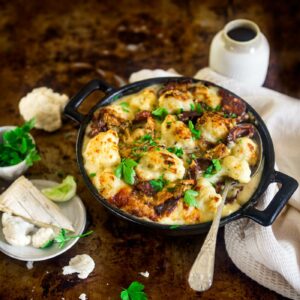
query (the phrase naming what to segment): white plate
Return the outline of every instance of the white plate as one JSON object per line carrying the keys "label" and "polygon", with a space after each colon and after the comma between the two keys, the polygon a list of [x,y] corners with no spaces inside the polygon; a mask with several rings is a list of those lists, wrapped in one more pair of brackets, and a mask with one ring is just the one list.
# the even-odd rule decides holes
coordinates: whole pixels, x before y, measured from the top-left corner
{"label": "white plate", "polygon": [[[48,248],[44,249],[38,249],[31,246],[13,246],[7,243],[4,237],[2,229],[2,224],[0,221],[0,251],[9,256],[16,259],[26,261],[39,261],[49,259],[57,256],[63,253],[72,247],[78,240],[78,238],[72,239],[66,243],[64,247],[60,249],[57,243]],[[84,206],[80,198],[76,195],[74,198],[64,203],[57,203],[61,210],[64,215],[71,221],[75,231],[74,235],[78,235],[83,233],[86,223],[86,211]],[[39,189],[51,187],[58,184],[56,182],[45,180],[32,180],[32,183]]]}

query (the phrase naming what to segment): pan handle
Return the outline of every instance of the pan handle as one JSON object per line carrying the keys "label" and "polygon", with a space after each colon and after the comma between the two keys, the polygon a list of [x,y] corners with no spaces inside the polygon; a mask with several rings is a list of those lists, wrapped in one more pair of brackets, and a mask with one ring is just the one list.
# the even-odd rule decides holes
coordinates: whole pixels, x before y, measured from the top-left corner
{"label": "pan handle", "polygon": [[276,182],[281,184],[281,186],[276,194],[269,204],[268,207],[263,210],[259,210],[254,207],[250,207],[243,212],[242,215],[243,217],[247,217],[264,226],[268,226],[272,224],[281,211],[295,191],[298,186],[298,182],[293,178],[287,175],[277,171],[275,171],[274,176],[271,180],[271,182]]}
{"label": "pan handle", "polygon": [[85,116],[79,112],[78,113],[78,109],[82,102],[93,92],[97,90],[99,90],[105,93],[105,94],[109,94],[115,91],[113,87],[109,85],[105,82],[97,79],[94,79],[87,84],[69,101],[64,110],[64,114],[68,117],[77,122],[80,123],[82,122]]}

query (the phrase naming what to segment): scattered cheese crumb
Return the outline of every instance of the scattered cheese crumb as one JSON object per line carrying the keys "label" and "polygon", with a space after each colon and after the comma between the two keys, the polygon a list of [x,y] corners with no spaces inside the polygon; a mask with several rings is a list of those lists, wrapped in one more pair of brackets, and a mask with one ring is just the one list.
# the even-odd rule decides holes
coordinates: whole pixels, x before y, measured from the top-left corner
{"label": "scattered cheese crumb", "polygon": [[79,297],[80,300],[87,300],[87,297],[85,293],[82,293]]}
{"label": "scattered cheese crumb", "polygon": [[26,264],[27,269],[31,270],[33,267],[33,261],[28,261]]}
{"label": "scattered cheese crumb", "polygon": [[150,272],[146,271],[144,272],[140,272],[139,274],[147,278],[148,278],[150,274],[148,273]]}
{"label": "scattered cheese crumb", "polygon": [[70,260],[68,266],[63,267],[63,275],[66,275],[74,273],[79,273],[77,278],[83,279],[87,278],[92,271],[93,271],[95,267],[95,263],[93,259],[88,255],[87,254],[83,254],[81,255],[77,255]]}
{"label": "scattered cheese crumb", "polygon": [[33,90],[20,100],[19,107],[20,113],[25,120],[28,121],[35,117],[35,128],[42,129],[46,131],[51,132],[56,130],[60,128],[62,124],[61,115],[63,110],[69,99],[67,95],[56,93],[53,90],[46,87],[40,87]]}

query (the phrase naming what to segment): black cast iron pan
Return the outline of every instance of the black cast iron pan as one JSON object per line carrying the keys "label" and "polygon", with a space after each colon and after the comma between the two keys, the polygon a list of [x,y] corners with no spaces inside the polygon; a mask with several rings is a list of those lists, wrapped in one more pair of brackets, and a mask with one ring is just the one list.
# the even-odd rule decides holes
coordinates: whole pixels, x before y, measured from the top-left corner
{"label": "black cast iron pan", "polygon": [[[257,121],[257,128],[261,136],[263,147],[264,167],[261,180],[254,194],[240,209],[226,217],[222,218],[219,226],[223,226],[227,223],[240,218],[247,217],[264,226],[268,226],[272,224],[298,186],[297,181],[289,176],[280,172],[274,170],[274,150],[272,140],[266,126],[260,116],[251,106],[238,96],[227,90],[210,82],[186,77],[166,77],[162,78],[155,78],[137,82],[117,89],[100,80],[92,80],[76,95],[72,98],[65,108],[64,113],[65,115],[80,124],[76,147],[77,159],[79,167],[85,183],[95,198],[110,211],[114,214],[122,218],[139,225],[145,226],[151,229],[156,229],[170,235],[188,235],[202,233],[209,230],[211,222],[189,225],[182,225],[174,229],[169,225],[160,224],[141,219],[127,213],[110,204],[105,198],[100,195],[90,180],[88,175],[85,170],[82,153],[83,141],[87,125],[90,123],[94,113],[98,108],[109,104],[126,95],[136,93],[146,87],[156,84],[164,84],[170,82],[201,82],[208,85],[215,86],[222,90],[229,95],[240,99],[246,103],[247,111],[252,112]],[[270,183],[279,182],[279,189],[277,193],[271,201],[267,208],[262,211],[256,209],[255,205]],[[79,105],[93,92],[99,90],[105,93],[105,97],[101,100],[85,115],[78,112]]]}

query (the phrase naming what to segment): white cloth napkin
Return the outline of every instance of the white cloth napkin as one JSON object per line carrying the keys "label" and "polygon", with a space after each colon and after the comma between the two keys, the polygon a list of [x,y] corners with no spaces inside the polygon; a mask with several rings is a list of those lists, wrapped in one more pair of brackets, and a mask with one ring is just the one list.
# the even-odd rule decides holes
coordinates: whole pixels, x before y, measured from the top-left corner
{"label": "white cloth napkin", "polygon": [[[290,200],[284,211],[276,220],[272,226],[264,227],[248,219],[242,219],[229,223],[225,228],[225,240],[227,252],[236,266],[243,272],[260,284],[286,297],[293,299],[300,299],[300,190],[299,187]],[[263,87],[257,88],[249,87],[237,81],[222,76],[214,72],[209,67],[201,70],[196,74],[195,78],[211,81],[232,91],[246,100],[262,117],[267,125],[273,140],[277,165],[279,170],[293,177],[300,183],[300,101],[272,90]],[[259,201],[259,209],[267,206],[274,196],[277,190],[276,184],[271,184]],[[131,82],[157,76],[157,71],[151,75],[150,70],[143,70],[132,75],[129,80]],[[159,70],[159,76],[176,76],[174,72]]]}

